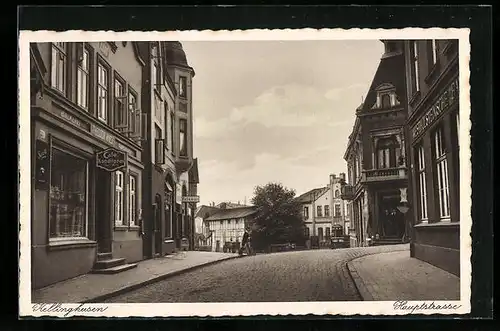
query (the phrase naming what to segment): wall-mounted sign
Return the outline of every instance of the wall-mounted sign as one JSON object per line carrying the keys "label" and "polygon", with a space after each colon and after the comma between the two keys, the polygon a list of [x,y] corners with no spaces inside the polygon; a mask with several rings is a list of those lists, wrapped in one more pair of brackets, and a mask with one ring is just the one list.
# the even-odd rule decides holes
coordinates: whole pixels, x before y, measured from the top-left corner
{"label": "wall-mounted sign", "polygon": [[199,203],[200,199],[200,197],[198,196],[183,196],[182,198],[182,202],[185,203]]}
{"label": "wall-mounted sign", "polygon": [[104,130],[92,124],[90,128],[90,132],[95,136],[112,145],[115,145],[116,143],[115,137],[113,135],[109,134]]}
{"label": "wall-mounted sign", "polygon": [[126,167],[127,165],[127,153],[113,148],[109,148],[107,149],[96,153],[96,166],[102,169],[112,172]]}
{"label": "wall-mounted sign", "polygon": [[36,189],[43,190],[48,189],[49,185],[50,160],[50,148],[49,144],[45,141],[39,140],[37,138],[35,145],[36,160],[35,163],[35,169]]}
{"label": "wall-mounted sign", "polygon": [[412,129],[412,136],[414,140],[417,137],[428,127],[445,111],[453,104],[459,99],[459,86],[458,79],[455,79],[446,89],[440,96],[438,99],[430,108],[417,122]]}

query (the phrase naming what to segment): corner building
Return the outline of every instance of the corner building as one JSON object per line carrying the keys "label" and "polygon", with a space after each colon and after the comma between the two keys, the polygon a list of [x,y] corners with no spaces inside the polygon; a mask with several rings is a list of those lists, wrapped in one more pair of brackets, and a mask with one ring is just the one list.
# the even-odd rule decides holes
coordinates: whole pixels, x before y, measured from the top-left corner
{"label": "corner building", "polygon": [[456,275],[460,275],[460,208],[459,143],[458,138],[460,121],[459,116],[459,85],[458,40],[446,40],[417,40],[405,42],[406,68],[408,101],[407,146],[411,171],[409,178],[410,188],[409,192],[410,210],[413,219],[411,249],[412,256],[437,266]]}
{"label": "corner building", "polygon": [[31,239],[32,259],[32,287],[37,288],[93,271],[102,259],[111,261],[124,270],[135,265],[128,263],[141,260],[143,256],[141,232],[141,189],[143,172],[141,116],[142,70],[145,65],[144,59],[140,57],[137,42],[48,42],[30,44],[31,66],[31,85],[32,193]]}

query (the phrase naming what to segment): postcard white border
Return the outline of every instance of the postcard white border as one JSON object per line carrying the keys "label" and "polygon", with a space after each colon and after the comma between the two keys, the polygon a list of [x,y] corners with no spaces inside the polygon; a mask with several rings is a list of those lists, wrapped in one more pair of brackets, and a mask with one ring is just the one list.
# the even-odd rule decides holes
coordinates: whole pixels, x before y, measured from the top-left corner
{"label": "postcard white border", "polygon": [[[460,121],[460,179],[470,178],[460,182],[460,246],[461,274],[460,283],[461,299],[457,301],[434,301],[434,304],[450,304],[461,305],[457,310],[415,310],[413,314],[464,314],[470,312],[471,262],[471,239],[470,234],[472,223],[471,210],[472,202],[470,148],[470,74],[469,63],[470,57],[469,28],[407,28],[402,29],[293,29],[277,30],[187,31],[153,32],[73,31],[60,32],[46,31],[21,31],[19,37],[19,163],[20,239],[19,284],[20,296],[19,300],[20,316],[48,316],[63,317],[63,313],[46,313],[34,310],[31,301],[31,199],[29,194],[21,194],[21,192],[31,192],[30,169],[30,107],[29,42],[70,41],[114,41],[169,40],[190,41],[299,40],[344,40],[387,39],[459,39]],[[104,312],[79,312],[77,316],[130,317],[136,316],[143,317],[230,316],[331,314],[336,315],[405,315],[411,312],[393,309],[394,301],[380,301],[364,302],[310,302],[216,303],[110,304],[85,304],[87,308],[107,307]],[[408,305],[428,304],[433,301],[410,301]],[[63,304],[68,308],[80,306],[78,304]]]}

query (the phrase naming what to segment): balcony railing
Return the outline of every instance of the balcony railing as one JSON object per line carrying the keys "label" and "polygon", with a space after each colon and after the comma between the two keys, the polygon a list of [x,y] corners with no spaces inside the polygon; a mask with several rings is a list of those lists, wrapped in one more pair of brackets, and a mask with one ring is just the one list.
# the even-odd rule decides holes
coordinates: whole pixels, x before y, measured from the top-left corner
{"label": "balcony railing", "polygon": [[354,198],[355,191],[355,187],[351,185],[343,185],[341,189],[341,199],[346,200],[353,200]]}
{"label": "balcony railing", "polygon": [[391,168],[379,169],[365,170],[363,171],[362,180],[364,182],[373,182],[390,180],[407,179],[407,169],[404,167],[400,167],[396,168]]}

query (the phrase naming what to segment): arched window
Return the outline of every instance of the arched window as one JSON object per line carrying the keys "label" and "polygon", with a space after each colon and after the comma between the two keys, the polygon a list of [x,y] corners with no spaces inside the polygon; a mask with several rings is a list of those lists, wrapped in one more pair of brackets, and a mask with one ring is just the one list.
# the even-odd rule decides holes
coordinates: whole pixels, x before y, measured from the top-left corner
{"label": "arched window", "polygon": [[335,198],[338,198],[340,196],[340,192],[337,188],[337,190],[335,190]]}
{"label": "arched window", "polygon": [[400,146],[394,136],[389,138],[384,138],[379,140],[377,146],[377,169],[397,167],[397,161],[400,156]]}

